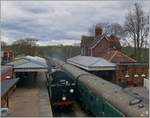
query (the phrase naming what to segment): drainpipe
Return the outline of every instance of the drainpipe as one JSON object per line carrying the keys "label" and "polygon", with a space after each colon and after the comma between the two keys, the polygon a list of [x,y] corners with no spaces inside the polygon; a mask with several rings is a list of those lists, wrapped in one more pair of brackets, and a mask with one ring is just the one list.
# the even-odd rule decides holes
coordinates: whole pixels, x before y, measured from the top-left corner
{"label": "drainpipe", "polygon": [[90,48],[91,50],[91,56],[93,56],[92,52],[92,48]]}

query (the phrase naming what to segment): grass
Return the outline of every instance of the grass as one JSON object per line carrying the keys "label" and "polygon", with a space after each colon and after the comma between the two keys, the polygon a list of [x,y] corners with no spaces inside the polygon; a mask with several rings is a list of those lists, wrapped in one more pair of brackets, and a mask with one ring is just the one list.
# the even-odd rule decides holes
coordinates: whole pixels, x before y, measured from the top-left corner
{"label": "grass", "polygon": [[124,52],[129,56],[132,58],[133,58],[139,62],[142,62],[149,63],[149,48],[145,48],[147,49],[144,48],[142,48],[140,49],[141,53],[140,54],[138,50],[137,53],[137,57],[134,53],[134,48],[132,47],[123,47],[122,50]]}

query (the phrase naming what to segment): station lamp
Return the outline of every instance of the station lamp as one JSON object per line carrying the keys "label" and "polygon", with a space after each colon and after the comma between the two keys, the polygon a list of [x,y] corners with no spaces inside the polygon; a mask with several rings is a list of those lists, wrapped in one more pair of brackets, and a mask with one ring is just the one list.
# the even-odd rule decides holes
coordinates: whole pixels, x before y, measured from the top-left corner
{"label": "station lamp", "polygon": [[142,74],[141,77],[146,77],[146,75],[144,74]]}
{"label": "station lamp", "polygon": [[70,93],[73,93],[74,91],[74,89],[70,89]]}
{"label": "station lamp", "polygon": [[135,74],[134,77],[139,77],[139,75],[137,74]]}

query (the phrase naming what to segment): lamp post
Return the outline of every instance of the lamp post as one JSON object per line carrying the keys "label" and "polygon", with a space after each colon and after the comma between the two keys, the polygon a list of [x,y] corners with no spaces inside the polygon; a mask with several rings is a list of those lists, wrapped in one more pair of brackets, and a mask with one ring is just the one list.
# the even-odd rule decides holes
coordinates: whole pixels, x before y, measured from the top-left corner
{"label": "lamp post", "polygon": [[130,77],[128,73],[128,71],[126,71],[126,72],[123,83],[123,88],[127,87],[128,86],[127,79],[128,78]]}

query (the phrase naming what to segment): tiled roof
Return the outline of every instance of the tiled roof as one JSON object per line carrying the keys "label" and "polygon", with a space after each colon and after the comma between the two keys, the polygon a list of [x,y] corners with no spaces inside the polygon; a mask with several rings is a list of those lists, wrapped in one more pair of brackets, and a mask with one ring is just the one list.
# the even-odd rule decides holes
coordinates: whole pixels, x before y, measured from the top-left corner
{"label": "tiled roof", "polygon": [[109,38],[109,41],[108,39],[110,46],[110,48],[113,48],[114,46],[118,49],[122,48],[121,47],[120,41],[118,40],[121,40],[117,37],[113,35],[112,34]]}
{"label": "tiled roof", "polygon": [[104,58],[107,60],[108,60],[115,63],[124,62],[135,62],[137,61],[133,59],[122,52],[117,50],[107,50],[109,51],[105,51],[102,56]]}
{"label": "tiled roof", "polygon": [[103,35],[99,35],[96,37],[95,37],[90,46],[93,47],[94,47],[99,43],[100,43],[101,40],[106,39],[107,39],[107,37],[104,33]]}
{"label": "tiled roof", "polygon": [[96,36],[82,36],[81,46],[91,47],[95,47],[99,42],[100,44],[100,41],[104,39],[108,40],[108,42],[110,45],[109,49],[110,48],[112,48],[114,46],[119,49],[121,48],[120,41],[119,43],[119,38],[113,35],[112,34],[109,38],[106,34],[101,34],[103,35],[99,35],[95,37]]}

